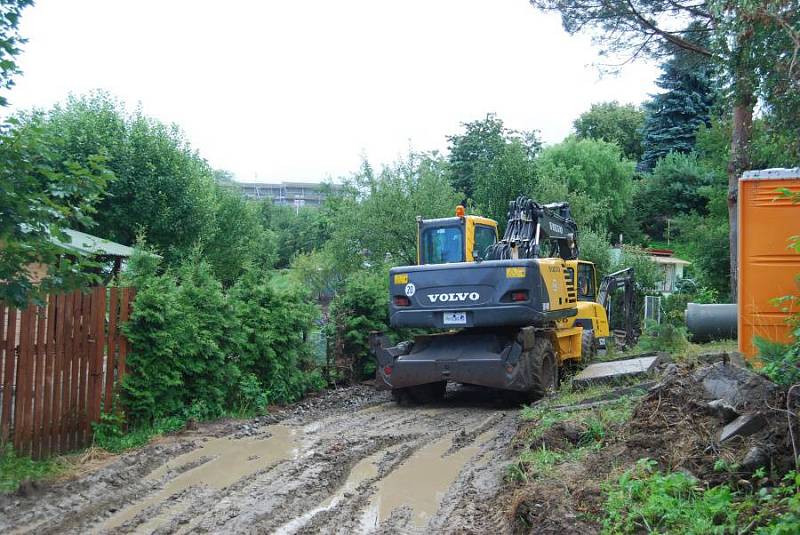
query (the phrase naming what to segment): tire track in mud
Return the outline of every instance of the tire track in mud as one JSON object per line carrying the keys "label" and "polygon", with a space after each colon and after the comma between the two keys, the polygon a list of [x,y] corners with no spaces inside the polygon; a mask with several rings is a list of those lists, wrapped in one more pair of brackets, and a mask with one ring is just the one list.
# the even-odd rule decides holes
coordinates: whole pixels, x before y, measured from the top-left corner
{"label": "tire track in mud", "polygon": [[[500,492],[508,445],[515,429],[515,407],[497,404],[496,395],[479,390],[458,389],[436,406],[398,407],[383,393],[364,392],[364,387],[354,387],[364,401],[358,406],[336,401],[320,410],[301,410],[276,423],[260,420],[227,424],[227,428],[170,438],[171,443],[124,455],[81,480],[54,485],[35,497],[0,500],[0,517],[8,512],[10,524],[0,519],[0,531],[79,533],[177,533],[200,532],[324,533],[508,531],[502,507],[493,500]],[[242,427],[250,435],[241,438]]]}

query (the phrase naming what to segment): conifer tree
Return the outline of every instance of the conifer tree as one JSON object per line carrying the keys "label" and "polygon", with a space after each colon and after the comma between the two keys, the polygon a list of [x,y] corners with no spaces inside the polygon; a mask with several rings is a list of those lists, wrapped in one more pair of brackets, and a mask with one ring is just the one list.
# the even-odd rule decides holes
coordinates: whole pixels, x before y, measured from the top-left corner
{"label": "conifer tree", "polygon": [[712,87],[712,67],[708,62],[679,50],[662,67],[663,71],[656,84],[666,91],[653,96],[652,100],[645,104],[646,117],[643,129],[643,141],[644,151],[639,168],[646,171],[652,170],[658,161],[671,152],[688,153],[693,150],[697,131],[701,125],[710,126],[709,112],[714,98]]}

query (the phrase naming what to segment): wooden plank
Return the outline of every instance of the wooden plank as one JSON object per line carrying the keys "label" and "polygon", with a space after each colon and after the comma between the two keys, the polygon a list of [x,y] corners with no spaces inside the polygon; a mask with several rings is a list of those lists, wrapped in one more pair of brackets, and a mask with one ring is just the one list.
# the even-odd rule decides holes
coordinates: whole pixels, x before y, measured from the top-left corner
{"label": "wooden plank", "polygon": [[90,388],[88,393],[87,408],[86,433],[87,441],[91,440],[91,422],[98,422],[100,418],[103,389],[103,358],[105,350],[105,326],[106,304],[106,293],[104,287],[95,287],[92,295],[93,303],[93,321],[92,336],[94,341],[93,352],[89,359],[90,368],[89,372]]}
{"label": "wooden plank", "polygon": [[42,459],[43,425],[43,417],[46,347],[45,347],[47,319],[47,307],[36,307],[37,318],[36,339],[36,361],[34,381],[33,418],[32,451],[32,456],[36,459]]}
{"label": "wooden plank", "polygon": [[44,400],[42,426],[42,456],[45,458],[50,456],[53,439],[53,427],[52,423],[53,405],[54,369],[55,353],[55,340],[57,308],[57,299],[55,293],[48,296],[47,314],[46,337],[45,347],[44,390],[43,394]]}
{"label": "wooden plank", "polygon": [[53,365],[53,383],[51,417],[52,422],[51,443],[51,455],[62,452],[63,426],[63,397],[65,329],[65,318],[67,306],[67,294],[61,294],[56,297],[56,308],[55,343]]}
{"label": "wooden plank", "polygon": [[77,430],[77,448],[86,446],[86,433],[88,425],[88,403],[90,385],[89,374],[89,368],[90,360],[94,350],[94,339],[93,335],[94,325],[94,304],[92,300],[92,293],[85,293],[82,300],[83,306],[82,312],[80,361],[79,396]]}
{"label": "wooden plank", "polygon": [[32,455],[32,443],[34,420],[33,416],[35,392],[34,393],[35,379],[36,351],[35,345],[36,341],[36,326],[37,322],[35,306],[30,305],[24,313],[28,315],[28,329],[26,337],[27,341],[27,357],[26,374],[28,378],[26,382],[26,393],[23,399],[24,408],[23,437],[23,450],[27,455]]}
{"label": "wooden plank", "polygon": [[118,298],[119,288],[110,287],[110,296],[109,319],[106,358],[105,363],[106,367],[105,382],[105,390],[103,407],[106,414],[110,414],[113,410],[114,381],[115,377],[116,358],[117,336]]}
{"label": "wooden plank", "polygon": [[[121,381],[126,372],[126,360],[128,348],[128,341],[124,336],[120,336],[119,345],[118,377],[118,381]],[[122,300],[120,314],[120,326],[128,321],[131,308],[132,296],[132,292],[130,288],[124,288],[122,292]]]}
{"label": "wooden plank", "polygon": [[32,384],[34,368],[33,347],[35,338],[35,325],[33,307],[28,305],[22,312],[20,327],[19,348],[19,353],[17,369],[17,386],[15,399],[14,445],[18,454],[25,456],[30,454],[30,444],[28,438],[31,422],[29,416],[32,409]]}
{"label": "wooden plank", "polygon": [[71,297],[71,306],[67,313],[67,336],[65,342],[67,367],[70,379],[64,381],[67,388],[65,392],[65,444],[62,451],[68,451],[74,449],[75,443],[76,426],[79,385],[78,381],[79,377],[78,355],[80,343],[80,330],[82,299],[82,294],[76,290]]}
{"label": "wooden plank", "polygon": [[76,449],[81,441],[80,429],[81,396],[85,391],[82,366],[85,343],[84,337],[89,306],[87,297],[81,292],[76,292],[75,297],[76,304],[73,314],[73,332],[71,362],[72,369],[71,380],[72,381],[70,407],[70,450]]}
{"label": "wooden plank", "polygon": [[14,397],[15,361],[15,354],[17,318],[17,310],[8,306],[6,316],[7,326],[6,330],[5,343],[4,382],[3,387],[4,391],[2,411],[0,418],[0,442],[4,443],[8,441],[10,437],[10,433],[12,414],[12,404]]}

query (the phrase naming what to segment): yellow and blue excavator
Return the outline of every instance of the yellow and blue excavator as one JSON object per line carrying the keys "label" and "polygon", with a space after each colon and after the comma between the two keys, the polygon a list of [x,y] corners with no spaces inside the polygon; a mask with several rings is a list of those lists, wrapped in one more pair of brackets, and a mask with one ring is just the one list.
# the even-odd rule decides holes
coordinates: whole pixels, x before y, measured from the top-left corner
{"label": "yellow and blue excavator", "polygon": [[389,313],[392,328],[425,328],[438,331],[387,348],[385,335],[373,338],[373,348],[378,360],[376,387],[390,390],[398,402],[423,402],[443,397],[448,381],[521,392],[533,400],[558,387],[559,369],[569,362],[589,362],[610,335],[605,305],[611,285],[603,280],[604,295],[599,296],[595,264],[579,259],[578,230],[567,203],[541,204],[522,196],[509,204],[508,221],[503,237],[499,240],[496,220],[465,214],[462,206],[457,207],[455,217],[427,220],[417,218],[417,265],[397,267],[390,270]]}

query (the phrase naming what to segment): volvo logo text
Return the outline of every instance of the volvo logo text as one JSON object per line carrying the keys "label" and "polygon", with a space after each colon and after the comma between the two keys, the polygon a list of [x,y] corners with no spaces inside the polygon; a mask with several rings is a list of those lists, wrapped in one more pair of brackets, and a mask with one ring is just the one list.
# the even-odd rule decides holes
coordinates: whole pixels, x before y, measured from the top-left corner
{"label": "volvo logo text", "polygon": [[456,293],[429,294],[428,297],[432,303],[441,302],[454,302],[475,301],[479,300],[480,296],[478,292],[460,292]]}

